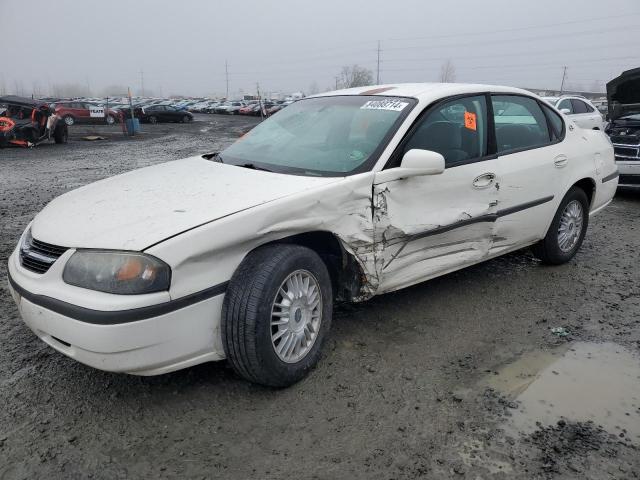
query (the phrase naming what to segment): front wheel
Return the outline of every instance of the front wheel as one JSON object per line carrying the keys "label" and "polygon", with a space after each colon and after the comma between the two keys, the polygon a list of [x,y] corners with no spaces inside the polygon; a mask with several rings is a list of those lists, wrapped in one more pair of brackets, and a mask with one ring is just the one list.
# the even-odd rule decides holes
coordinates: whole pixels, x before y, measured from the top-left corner
{"label": "front wheel", "polygon": [[115,124],[116,120],[114,116],[112,115],[107,115],[105,120],[107,125],[111,125]]}
{"label": "front wheel", "polygon": [[322,347],[330,329],[333,303],[331,281],[325,264],[315,252],[305,247],[294,245],[273,245],[259,248],[247,255],[230,281],[224,300],[222,314],[222,339],[227,359],[237,373],[249,381],[271,387],[286,387],[302,379],[319,362]]}
{"label": "front wheel", "polygon": [[57,125],[54,131],[54,139],[56,144],[66,144],[68,141],[68,129],[67,125],[65,125],[59,124],[61,125]]}
{"label": "front wheel", "polygon": [[576,254],[582,243],[587,230],[589,218],[589,202],[586,194],[581,188],[572,187],[562,200],[545,238],[533,247],[533,252],[543,263],[557,265],[567,262]]}
{"label": "front wheel", "polygon": [[182,123],[189,123],[191,121],[191,117],[187,115],[184,115],[182,118]]}
{"label": "front wheel", "polygon": [[74,117],[70,115],[68,115],[64,117],[64,123],[68,126],[70,126],[74,125],[75,121]]}
{"label": "front wheel", "polygon": [[155,116],[150,116],[149,118],[149,122],[152,124],[156,124],[158,121],[157,117]]}

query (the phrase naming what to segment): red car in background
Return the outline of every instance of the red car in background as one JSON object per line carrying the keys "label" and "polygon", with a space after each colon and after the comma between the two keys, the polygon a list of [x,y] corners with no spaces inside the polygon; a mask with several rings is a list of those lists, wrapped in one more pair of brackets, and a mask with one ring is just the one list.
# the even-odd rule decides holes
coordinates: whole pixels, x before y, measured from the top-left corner
{"label": "red car in background", "polygon": [[78,123],[104,123],[111,125],[117,122],[120,118],[119,110],[109,109],[102,105],[81,101],[69,101],[67,102],[58,102],[52,105],[57,115],[69,126]]}
{"label": "red car in background", "polygon": [[258,107],[259,109],[259,105],[255,104],[251,104],[240,108],[239,113],[243,115],[249,115],[253,113]]}

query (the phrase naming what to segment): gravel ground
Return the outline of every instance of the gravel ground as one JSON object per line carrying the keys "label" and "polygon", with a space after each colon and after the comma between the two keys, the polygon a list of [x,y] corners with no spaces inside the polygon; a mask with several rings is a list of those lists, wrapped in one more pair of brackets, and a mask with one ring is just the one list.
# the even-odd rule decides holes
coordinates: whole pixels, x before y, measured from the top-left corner
{"label": "gravel ground", "polygon": [[[488,387],[487,379],[526,354],[571,348],[573,342],[612,342],[634,355],[640,354],[640,233],[640,193],[621,192],[610,207],[592,220],[584,245],[574,260],[560,267],[543,267],[525,250],[361,304],[339,306],[323,360],[309,378],[286,390],[269,390],[239,380],[223,362],[207,364],[159,377],[138,377],[101,372],[79,364],[46,346],[22,323],[3,279],[0,285],[0,425],[0,478],[183,478],[268,479],[293,478],[408,479],[421,478],[637,478],[640,474],[640,439],[611,432],[581,418],[567,418],[551,425],[539,424],[535,432],[512,432],[507,427],[510,417],[521,409],[517,395]],[[254,119],[200,115],[193,124],[144,125],[144,134],[127,140],[115,128],[73,126],[69,145],[43,145],[31,150],[9,149],[0,152],[0,280],[6,277],[6,261],[26,223],[52,198],[78,186],[134,168],[218,149],[255,125]],[[640,400],[628,398],[627,420],[635,425],[640,421]],[[90,132],[107,136],[107,140],[88,142],[79,139]],[[564,326],[570,335],[559,337],[549,331],[553,326]],[[630,381],[637,381],[636,372],[630,371]]]}

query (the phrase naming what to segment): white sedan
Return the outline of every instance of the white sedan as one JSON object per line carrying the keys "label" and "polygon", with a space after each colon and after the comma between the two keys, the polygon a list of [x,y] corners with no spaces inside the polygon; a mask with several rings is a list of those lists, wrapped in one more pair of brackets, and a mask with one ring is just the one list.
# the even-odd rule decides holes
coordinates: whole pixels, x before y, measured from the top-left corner
{"label": "white sedan", "polygon": [[590,217],[611,202],[618,182],[612,146],[604,132],[580,129],[539,98],[517,88],[454,84],[402,84],[344,90],[300,100],[267,120],[224,151],[148,167],[91,184],[62,195],[46,206],[26,229],[8,262],[9,284],[24,321],[45,343],[80,362],[104,370],[144,375],[162,374],[207,361],[227,359],[241,377],[268,386],[287,386],[301,379],[318,361],[331,324],[333,301],[363,301],[530,245],[545,264],[560,264],[570,260],[581,246]]}
{"label": "white sedan", "polygon": [[589,129],[604,130],[604,125],[602,116],[599,111],[590,101],[583,97],[579,96],[564,96],[560,97],[544,97],[545,100],[555,107],[562,113],[566,115],[578,125],[579,127]]}

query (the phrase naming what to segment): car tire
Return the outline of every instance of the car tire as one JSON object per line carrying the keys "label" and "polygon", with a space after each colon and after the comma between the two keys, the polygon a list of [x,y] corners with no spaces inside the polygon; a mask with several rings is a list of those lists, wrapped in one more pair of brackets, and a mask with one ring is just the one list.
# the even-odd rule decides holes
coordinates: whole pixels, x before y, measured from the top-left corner
{"label": "car tire", "polygon": [[572,187],[562,200],[545,237],[533,247],[533,252],[544,264],[557,265],[565,263],[572,259],[581,246],[588,227],[589,217],[589,202],[586,193],[581,188]]}
{"label": "car tire", "polygon": [[261,247],[247,255],[231,279],[224,299],[222,311],[222,338],[226,356],[233,369],[242,377],[252,382],[266,386],[279,388],[289,386],[301,380],[319,361],[323,345],[330,329],[333,302],[331,281],[326,265],[314,251],[302,246],[281,244]]}
{"label": "car tire", "polygon": [[56,144],[66,144],[68,141],[68,128],[66,124],[61,124],[57,126],[56,127],[54,131],[54,140]]}
{"label": "car tire", "polygon": [[149,122],[152,124],[156,124],[158,121],[157,117],[155,116],[150,116],[149,118]]}
{"label": "car tire", "polygon": [[190,116],[186,115],[185,114],[182,118],[182,123],[189,123],[191,120]]}
{"label": "car tire", "polygon": [[114,125],[116,122],[116,120],[114,116],[112,115],[107,115],[105,118],[105,123],[108,125]]}
{"label": "car tire", "polygon": [[67,115],[63,117],[63,119],[64,123],[68,126],[71,126],[75,124],[75,119],[74,117],[70,115]]}

